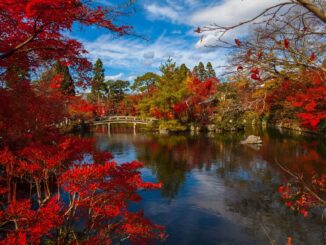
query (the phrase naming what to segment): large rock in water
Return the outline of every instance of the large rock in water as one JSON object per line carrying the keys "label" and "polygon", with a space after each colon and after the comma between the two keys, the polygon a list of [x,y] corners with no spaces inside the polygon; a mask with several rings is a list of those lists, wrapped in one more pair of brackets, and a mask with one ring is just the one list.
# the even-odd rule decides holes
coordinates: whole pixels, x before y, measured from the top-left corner
{"label": "large rock in water", "polygon": [[248,136],[246,140],[242,141],[241,140],[241,144],[262,144],[262,141],[260,137],[259,136],[251,135],[249,136]]}

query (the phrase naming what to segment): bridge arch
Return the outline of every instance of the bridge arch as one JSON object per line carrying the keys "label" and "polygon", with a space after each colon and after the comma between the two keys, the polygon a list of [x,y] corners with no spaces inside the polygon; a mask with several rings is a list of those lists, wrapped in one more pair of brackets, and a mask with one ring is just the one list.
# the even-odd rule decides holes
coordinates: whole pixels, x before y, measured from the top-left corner
{"label": "bridge arch", "polygon": [[108,127],[108,132],[110,133],[111,128],[111,124],[133,124],[134,131],[135,133],[137,124],[146,125],[150,125],[159,119],[153,118],[147,118],[131,116],[109,116],[107,117],[103,117],[98,120],[92,122],[92,125],[107,125]]}

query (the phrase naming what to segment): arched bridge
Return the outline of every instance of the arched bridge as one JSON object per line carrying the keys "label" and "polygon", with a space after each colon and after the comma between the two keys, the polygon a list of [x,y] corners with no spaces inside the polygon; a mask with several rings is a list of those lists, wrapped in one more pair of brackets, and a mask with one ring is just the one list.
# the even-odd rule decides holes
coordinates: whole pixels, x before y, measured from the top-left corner
{"label": "arched bridge", "polygon": [[110,116],[106,117],[103,117],[98,120],[92,122],[91,124],[94,125],[106,125],[108,126],[108,130],[110,133],[110,128],[111,124],[133,124],[134,130],[136,129],[136,125],[138,124],[147,125],[153,124],[153,123],[158,120],[155,118],[148,118],[129,116]]}

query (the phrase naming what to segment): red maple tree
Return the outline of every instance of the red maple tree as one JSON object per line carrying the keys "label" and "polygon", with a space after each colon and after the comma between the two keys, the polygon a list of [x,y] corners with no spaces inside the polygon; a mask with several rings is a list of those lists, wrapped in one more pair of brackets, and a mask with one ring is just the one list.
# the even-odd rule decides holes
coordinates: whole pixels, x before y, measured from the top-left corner
{"label": "red maple tree", "polygon": [[293,95],[289,96],[288,100],[292,102],[293,106],[295,106],[299,111],[297,114],[298,118],[300,119],[303,126],[315,130],[318,126],[321,121],[326,119],[326,83],[326,76],[325,72],[319,71],[306,72],[302,77],[309,82],[304,83],[301,90],[297,91]]}
{"label": "red maple tree", "polygon": [[92,1],[87,1],[73,0],[69,1],[63,0],[25,0],[21,1],[9,0],[4,0],[0,2],[1,13],[0,14],[0,35],[2,41],[0,47],[0,68],[18,67],[22,69],[28,70],[37,68],[47,62],[54,60],[61,60],[71,67],[76,69],[81,78],[87,77],[86,71],[91,67],[89,62],[83,56],[86,52],[81,43],[71,38],[66,35],[67,31],[71,31],[74,24],[78,23],[86,26],[95,25],[102,27],[120,35],[126,34],[131,30],[129,26],[117,26],[113,22],[117,15],[121,15],[121,11],[115,11],[111,9],[98,6],[96,7]]}
{"label": "red maple tree", "polygon": [[217,87],[220,82],[215,78],[209,78],[204,81],[200,81],[200,79],[193,75],[188,79],[186,84],[189,96],[181,108],[185,108],[184,104],[187,104],[187,111],[190,121],[195,122],[207,123],[209,121],[209,117],[211,116],[215,109],[214,103],[214,97],[217,91]]}
{"label": "red maple tree", "polygon": [[[108,244],[128,237],[133,242],[144,243],[154,238],[163,238],[164,234],[162,227],[153,224],[140,212],[132,212],[127,209],[129,202],[140,201],[137,190],[159,188],[159,184],[146,183],[141,180],[139,169],[142,164],[134,162],[119,165],[111,161],[113,155],[103,152],[96,152],[93,139],[84,139],[77,136],[67,136],[60,133],[58,126],[68,117],[80,117],[92,112],[92,106],[73,96],[66,95],[61,89],[62,77],[56,76],[49,82],[31,82],[29,74],[37,68],[59,61],[75,71],[77,86],[87,84],[90,64],[84,56],[85,51],[81,43],[66,35],[76,23],[84,25],[97,25],[119,35],[127,34],[131,29],[127,26],[117,26],[112,22],[122,12],[96,6],[92,1],[66,0],[26,0],[21,1],[3,0],[0,4],[0,37],[2,41],[0,45],[0,173],[0,229],[0,244],[36,244],[48,241],[60,244],[79,242],[92,243],[96,241]],[[77,225],[84,221],[83,232],[78,232]]]}

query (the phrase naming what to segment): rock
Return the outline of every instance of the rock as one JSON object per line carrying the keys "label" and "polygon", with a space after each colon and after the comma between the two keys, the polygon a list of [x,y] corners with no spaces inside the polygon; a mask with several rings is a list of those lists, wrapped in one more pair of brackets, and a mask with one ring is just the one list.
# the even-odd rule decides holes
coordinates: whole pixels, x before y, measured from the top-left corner
{"label": "rock", "polygon": [[253,150],[258,151],[259,151],[262,146],[262,144],[246,144],[246,146]]}
{"label": "rock", "polygon": [[242,141],[241,140],[241,144],[262,144],[262,141],[260,137],[259,136],[251,135],[249,136],[248,136],[246,140]]}

